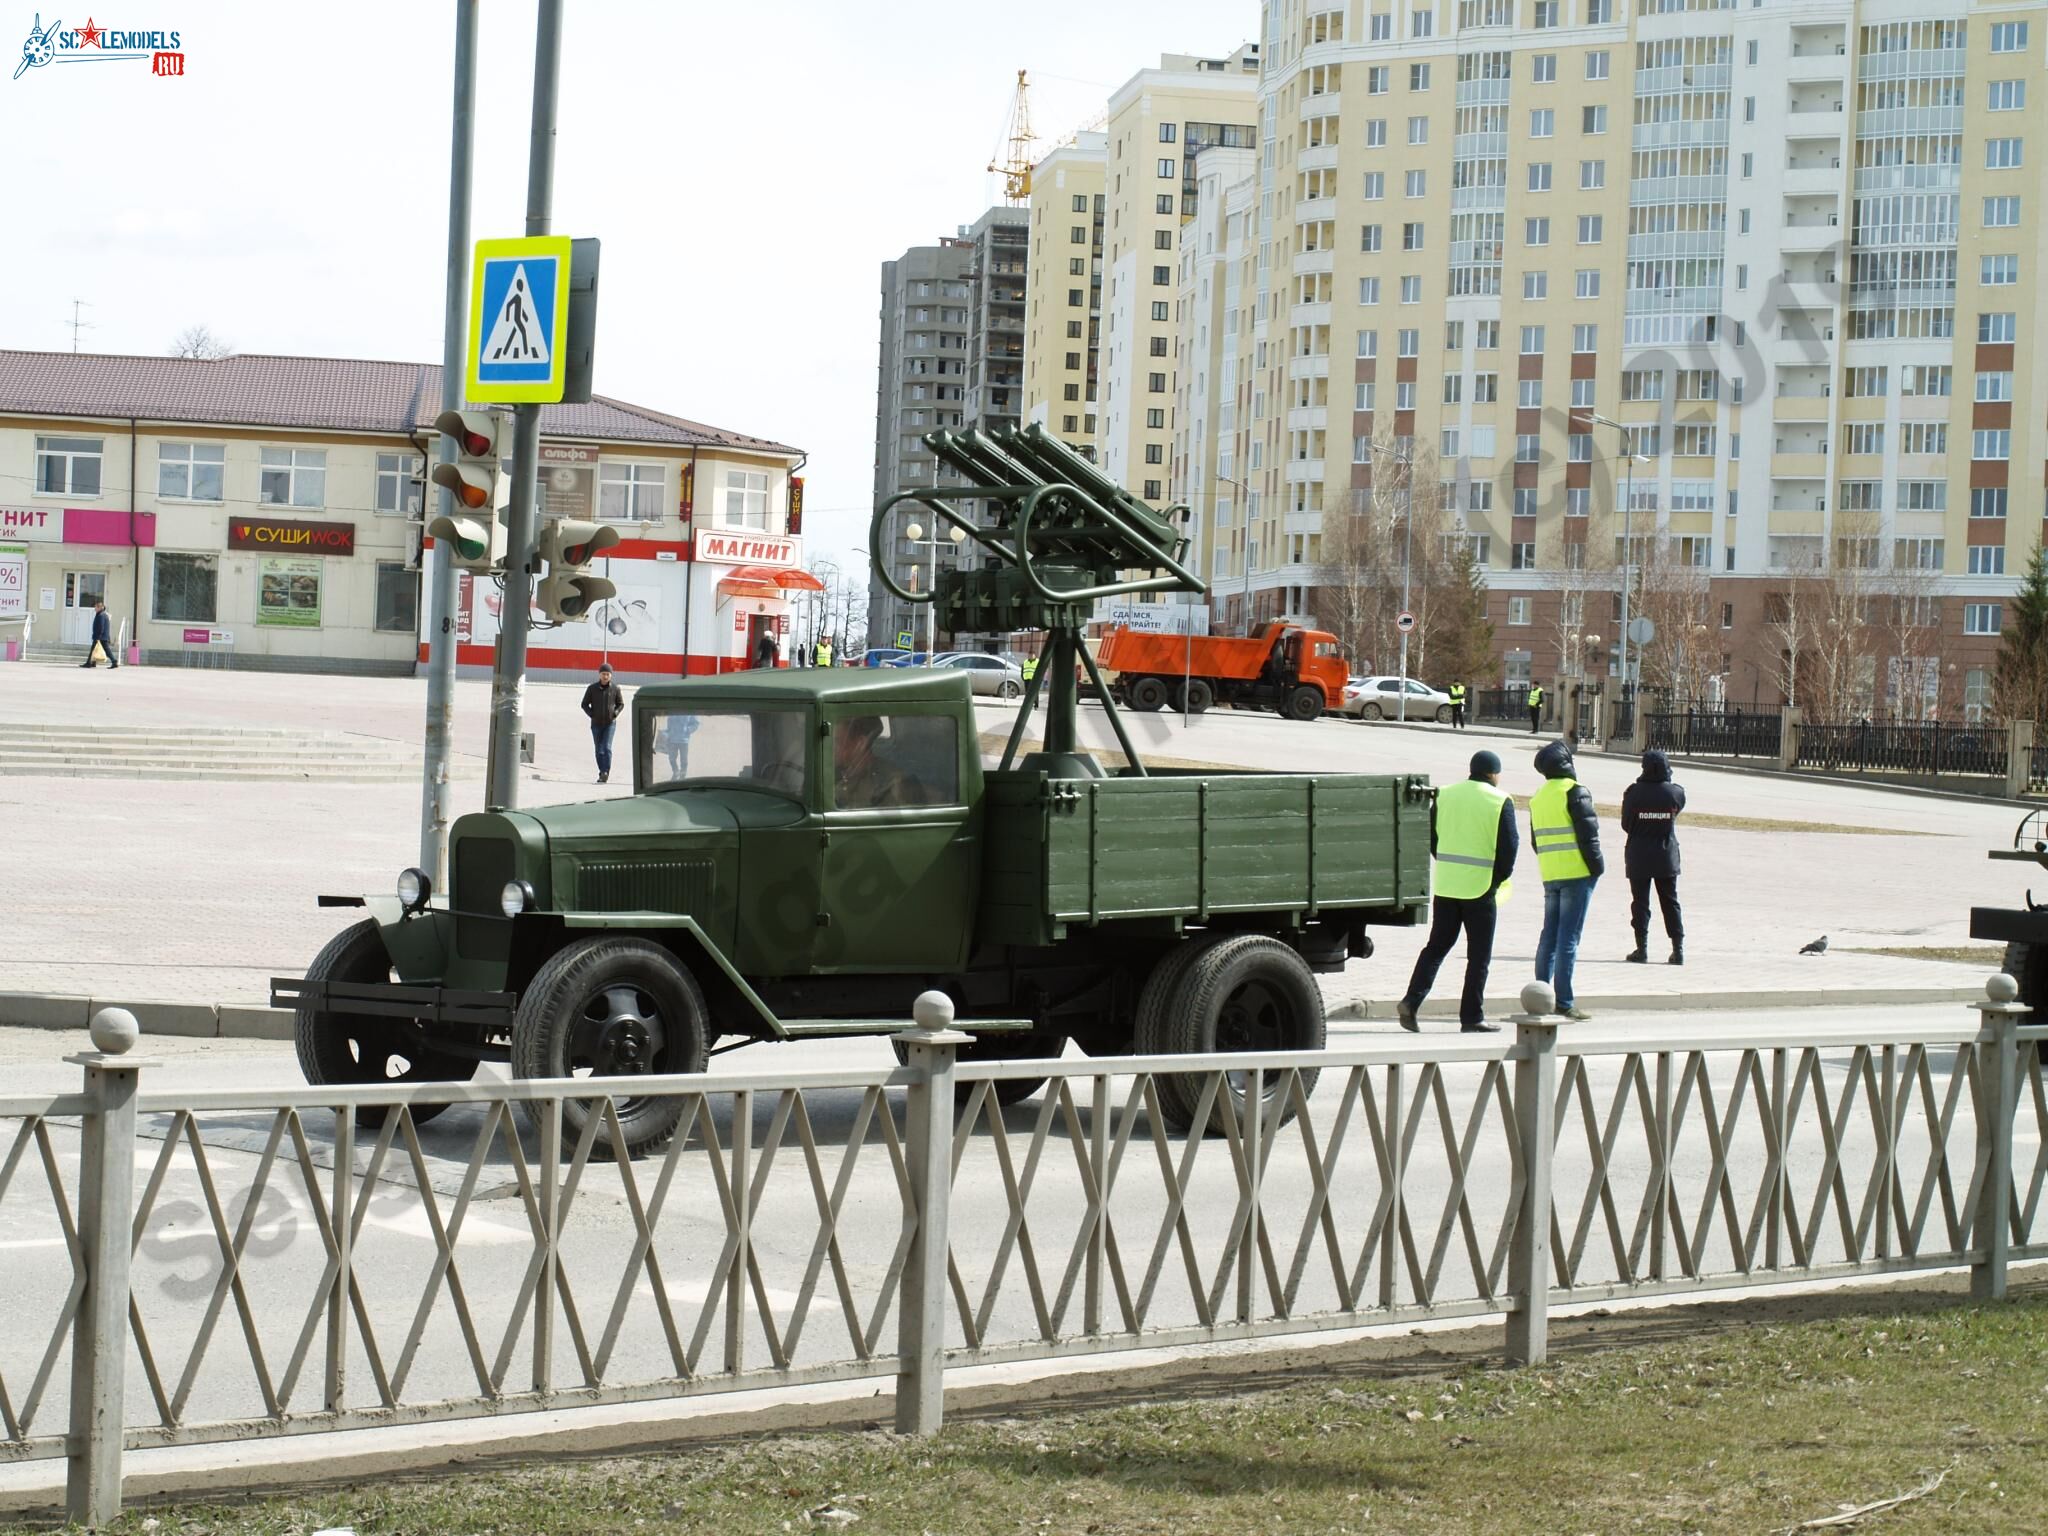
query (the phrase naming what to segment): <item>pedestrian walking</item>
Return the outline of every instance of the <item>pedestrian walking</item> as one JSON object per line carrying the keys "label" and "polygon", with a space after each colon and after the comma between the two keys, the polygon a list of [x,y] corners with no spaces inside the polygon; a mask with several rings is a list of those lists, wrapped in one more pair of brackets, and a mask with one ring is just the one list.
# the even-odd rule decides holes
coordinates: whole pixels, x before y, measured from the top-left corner
{"label": "pedestrian walking", "polygon": [[608,782],[612,764],[612,743],[617,720],[624,710],[623,694],[614,681],[609,662],[600,666],[598,678],[587,687],[580,706],[590,721],[599,784]]}
{"label": "pedestrian walking", "polygon": [[1631,891],[1631,920],[1636,946],[1626,958],[1630,963],[1646,963],[1650,913],[1650,891],[1654,887],[1670,947],[1669,965],[1684,964],[1684,931],[1677,889],[1681,855],[1675,825],[1687,802],[1684,788],[1675,782],[1665,751],[1653,747],[1642,754],[1641,776],[1624,791],[1620,819],[1625,838],[1625,871]]}
{"label": "pedestrian walking", "polygon": [[1536,734],[1540,727],[1541,713],[1544,699],[1544,691],[1540,685],[1532,683],[1526,692],[1526,702],[1530,724],[1530,734]]}
{"label": "pedestrian walking", "polygon": [[1432,807],[1433,905],[1431,930],[1397,1011],[1403,1029],[1418,1031],[1417,1012],[1435,980],[1440,966],[1462,930],[1466,940],[1466,968],[1460,1004],[1461,1029],[1466,1032],[1497,1032],[1499,1026],[1484,1021],[1484,996],[1496,926],[1498,902],[1506,897],[1520,845],[1513,801],[1498,785],[1502,762],[1494,752],[1482,750],[1471,757],[1468,780],[1438,790]]}
{"label": "pedestrian walking", "polygon": [[103,600],[95,601],[88,655],[82,666],[87,669],[93,669],[103,655],[111,669],[118,669],[119,664],[111,631],[111,622]]}
{"label": "pedestrian walking", "polygon": [[1544,884],[1544,919],[1535,962],[1536,978],[1553,986],[1557,1012],[1576,1022],[1591,1017],[1576,1006],[1573,978],[1575,960],[1594,887],[1605,866],[1599,842],[1597,818],[1591,794],[1575,779],[1575,766],[1569,745],[1559,738],[1538,751],[1534,765],[1546,780],[1530,801],[1532,842]]}
{"label": "pedestrian walking", "polygon": [[1448,689],[1452,713],[1452,723],[1455,729],[1464,729],[1466,722],[1466,710],[1467,690],[1464,682],[1454,682]]}
{"label": "pedestrian walking", "polygon": [[759,638],[755,651],[754,664],[757,669],[770,669],[776,666],[778,657],[776,641],[772,631],[764,629]]}

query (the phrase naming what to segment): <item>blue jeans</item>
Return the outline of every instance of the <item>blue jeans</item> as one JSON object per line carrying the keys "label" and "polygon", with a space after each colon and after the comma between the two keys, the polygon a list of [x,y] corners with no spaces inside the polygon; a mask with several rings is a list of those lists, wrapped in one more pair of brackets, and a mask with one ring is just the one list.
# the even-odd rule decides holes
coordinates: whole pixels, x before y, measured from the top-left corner
{"label": "blue jeans", "polygon": [[612,745],[616,722],[608,721],[601,723],[593,722],[591,727],[595,750],[596,764],[600,774],[609,775],[612,767]]}
{"label": "blue jeans", "polygon": [[1574,963],[1596,879],[1592,876],[1544,884],[1544,920],[1535,958],[1535,978],[1552,984],[1560,1012],[1574,1006],[1573,975]]}

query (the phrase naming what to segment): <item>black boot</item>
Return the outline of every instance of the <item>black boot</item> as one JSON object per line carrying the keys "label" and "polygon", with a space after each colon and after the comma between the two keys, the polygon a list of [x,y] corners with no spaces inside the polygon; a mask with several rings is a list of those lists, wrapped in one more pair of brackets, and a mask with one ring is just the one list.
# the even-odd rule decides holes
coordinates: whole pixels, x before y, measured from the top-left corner
{"label": "black boot", "polygon": [[1682,966],[1684,962],[1683,940],[1674,940],[1668,963],[1674,966]]}
{"label": "black boot", "polygon": [[1646,940],[1644,936],[1638,934],[1635,947],[1625,958],[1626,963],[1647,964]]}

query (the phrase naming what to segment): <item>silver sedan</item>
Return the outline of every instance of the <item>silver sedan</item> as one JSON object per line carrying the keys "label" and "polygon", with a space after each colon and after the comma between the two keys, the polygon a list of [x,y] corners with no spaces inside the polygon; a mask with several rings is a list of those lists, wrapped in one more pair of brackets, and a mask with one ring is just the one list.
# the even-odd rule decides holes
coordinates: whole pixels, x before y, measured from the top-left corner
{"label": "silver sedan", "polygon": [[991,695],[1007,700],[1020,698],[1024,689],[1021,668],[1000,656],[978,653],[956,653],[949,656],[941,656],[933,665],[942,668],[957,668],[969,673],[973,693],[980,695]]}

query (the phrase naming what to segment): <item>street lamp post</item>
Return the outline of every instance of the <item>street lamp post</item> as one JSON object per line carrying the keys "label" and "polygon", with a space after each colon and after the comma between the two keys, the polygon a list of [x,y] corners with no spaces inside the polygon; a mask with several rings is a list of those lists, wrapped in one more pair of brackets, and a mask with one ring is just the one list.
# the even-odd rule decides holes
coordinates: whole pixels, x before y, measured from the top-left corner
{"label": "street lamp post", "polygon": [[1629,650],[1630,603],[1634,551],[1633,542],[1633,466],[1636,461],[1648,462],[1647,456],[1638,454],[1628,447],[1628,429],[1618,422],[1595,413],[1589,418],[1594,422],[1614,429],[1621,434],[1627,456],[1624,499],[1624,554],[1622,576],[1619,651],[1620,682],[1624,701],[1628,703],[1632,723],[1636,692],[1631,681]]}
{"label": "street lamp post", "polygon": [[[1401,613],[1406,616],[1410,611],[1411,591],[1413,514],[1412,461],[1412,437],[1402,441],[1396,452],[1396,461],[1402,468],[1404,527],[1403,578]],[[1404,723],[1407,698],[1408,664],[1410,631],[1406,628],[1399,628],[1399,660],[1400,690],[1397,706],[1397,718]]]}
{"label": "street lamp post", "polygon": [[[967,537],[966,529],[958,525],[949,526],[947,540],[941,540],[934,530],[934,536],[927,540],[922,525],[914,522],[905,529],[908,544],[929,549],[927,595],[935,593],[937,552],[943,543],[950,542],[956,550]],[[927,627],[926,664],[929,665],[936,651],[936,602],[931,600],[927,605]]]}

